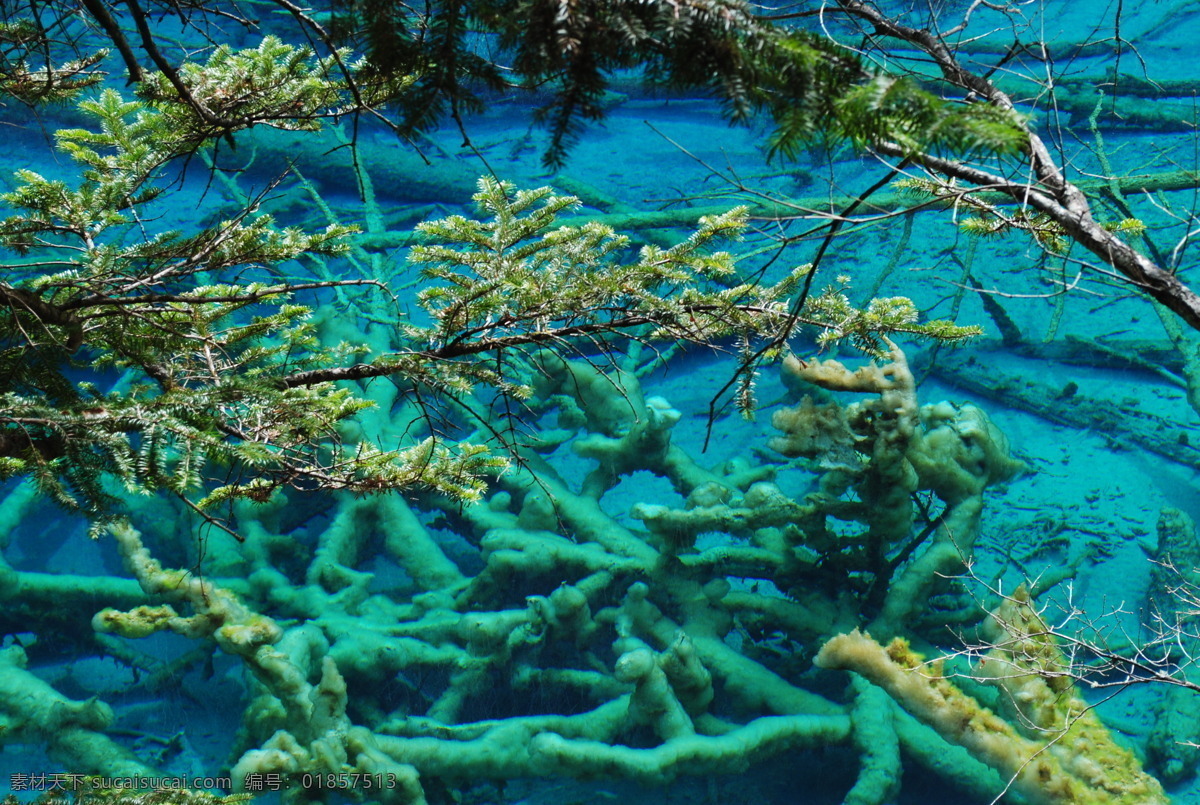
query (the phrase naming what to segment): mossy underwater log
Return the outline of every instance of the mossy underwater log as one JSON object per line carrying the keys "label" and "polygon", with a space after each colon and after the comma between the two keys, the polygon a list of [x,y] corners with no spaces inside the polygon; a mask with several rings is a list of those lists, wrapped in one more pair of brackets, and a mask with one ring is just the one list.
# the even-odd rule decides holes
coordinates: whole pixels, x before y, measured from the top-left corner
{"label": "mossy underwater log", "polygon": [[1068,670],[1068,661],[1031,605],[1027,592],[1021,587],[994,611],[986,627],[990,647],[973,668],[974,677],[1003,691],[998,704],[1008,717],[1003,718],[960,690],[946,672],[942,660],[926,662],[900,638],[884,647],[859,630],[833,637],[823,645],[814,662],[819,668],[853,671],[886,692],[900,706],[954,745],[964,747],[973,757],[998,772],[1012,790],[1033,805],[1165,805],[1169,801],[1158,781],[1143,771],[1135,754],[1117,743],[1089,703],[1080,696]]}
{"label": "mossy underwater log", "polygon": [[481,168],[476,162],[433,153],[423,154],[411,145],[397,139],[379,140],[372,135],[361,135],[353,147],[331,130],[318,134],[257,127],[237,134],[237,149],[231,154],[227,152],[219,160],[220,167],[227,168],[240,164],[249,175],[271,181],[294,167],[320,187],[323,192],[357,192],[355,178],[358,168],[368,165],[373,188],[378,196],[395,201],[427,204],[432,201],[458,205],[468,201],[475,191]]}
{"label": "mossy underwater log", "polygon": [[[575,217],[563,216],[559,221],[565,225],[575,225],[587,221],[601,223],[620,231],[637,231],[693,227],[700,216],[719,215],[739,205],[749,206],[751,219],[773,220],[836,212],[847,208],[856,200],[849,196],[818,196],[776,200],[770,203],[755,202],[732,195],[726,199],[698,206],[680,206],[669,209],[628,211]],[[1122,193],[1172,192],[1200,187],[1200,173],[1181,170],[1125,177],[1115,180]],[[891,191],[874,194],[862,204],[860,212],[868,215],[912,208],[916,211],[945,209],[953,202],[922,198],[909,192]],[[383,233],[369,233],[359,237],[358,244],[367,249],[387,249],[410,245],[416,242],[416,236],[410,231],[390,231]],[[990,204],[1007,205],[1014,203],[1011,197],[996,193],[980,192],[975,197]],[[1085,192],[1109,193],[1108,183],[1084,182],[1079,185]]]}
{"label": "mossy underwater log", "polygon": [[973,394],[1034,415],[1058,425],[1091,431],[1102,436],[1111,446],[1127,450],[1139,448],[1200,471],[1200,447],[1192,444],[1188,430],[1182,429],[1176,421],[1142,409],[1131,403],[1088,397],[1073,382],[1058,387],[1032,379],[1029,374],[1003,370],[986,358],[987,352],[965,351],[954,352],[942,351],[928,368],[928,372],[943,382]]}

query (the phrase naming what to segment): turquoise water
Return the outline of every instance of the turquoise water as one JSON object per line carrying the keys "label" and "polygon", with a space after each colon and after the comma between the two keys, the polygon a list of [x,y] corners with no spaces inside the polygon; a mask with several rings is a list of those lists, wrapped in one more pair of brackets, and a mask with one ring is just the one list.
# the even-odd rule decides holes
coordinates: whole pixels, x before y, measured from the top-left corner
{"label": "turquoise water", "polygon": [[[182,507],[157,497],[137,502],[132,520],[156,559],[230,589],[285,631],[277,647],[298,670],[313,712],[300,718],[238,658],[208,642],[165,633],[138,640],[94,635],[91,617],[102,608],[162,603],[138,592],[112,538],[89,542],[83,524],[7,485],[3,558],[17,573],[5,597],[0,746],[0,782],[25,801],[79,756],[105,777],[145,773],[222,790],[232,770],[289,768],[287,783],[356,789],[357,798],[380,801],[360,777],[321,777],[373,770],[389,783],[411,763],[430,802],[843,802],[858,780],[857,801],[986,803],[1002,793],[1002,780],[844,673],[813,668],[813,655],[832,634],[881,623],[859,536],[882,508],[908,508],[908,497],[839,489],[839,464],[856,465],[852,450],[792,459],[771,448],[773,414],[811,392],[766,371],[757,388],[761,409],[752,423],[723,407],[709,426],[709,405],[734,370],[730,355],[615,342],[611,361],[587,347],[576,365],[642,370],[606,424],[568,382],[523,413],[525,436],[559,442],[494,482],[487,503],[468,509],[430,495],[376,499],[293,494],[262,511],[238,513],[244,543],[196,523]],[[962,211],[903,211],[849,224],[824,258],[817,286],[848,275],[853,299],[909,295],[926,315],[984,327],[978,343],[951,351],[905,341],[922,402],[982,407],[1028,469],[987,488],[967,574],[922,587],[920,604],[891,626],[929,656],[980,645],[980,615],[1021,583],[1063,577],[1038,599],[1050,624],[1121,653],[1153,641],[1155,614],[1182,598],[1183,632],[1167,670],[1185,679],[1193,646],[1190,588],[1156,569],[1164,508],[1196,516],[1197,414],[1186,401],[1182,359],[1151,304],[1096,270],[1046,258],[1020,235],[974,241],[954,225]],[[388,232],[409,231],[417,221],[467,213],[476,178],[486,170],[526,188],[548,184],[581,197],[586,215],[689,210],[786,197],[805,210],[861,192],[884,174],[880,164],[843,149],[815,152],[794,165],[764,161],[765,125],[729,128],[703,98],[653,96],[622,84],[604,124],[590,128],[558,173],[539,166],[545,134],[528,128],[529,104],[500,98],[466,123],[475,151],[450,126],[417,144],[432,164],[419,166],[408,145],[365,129],[358,152],[372,183],[373,204],[364,204],[351,168],[320,151],[295,165],[339,221],[366,221],[377,209]],[[1158,4],[1123,11],[1120,33],[1137,47],[1056,54],[1055,73],[1067,79],[1059,113],[1040,101],[1032,113],[1074,178],[1197,170],[1190,87],[1167,87],[1160,98],[1124,98],[1089,123],[1108,73],[1186,83],[1195,73],[1195,10]],[[1196,694],[1160,685],[1121,686],[1124,668],[1088,676],[1102,687],[1081,690],[1119,742],[1149,762],[1175,802],[1200,802],[1181,741],[1196,740]],[[687,711],[668,726],[631,705],[636,655],[669,655],[681,629],[712,679],[712,701],[674,678],[671,696]],[[671,409],[670,443],[720,489],[701,490],[642,445],[631,450],[618,480],[594,501],[596,451]],[[1187,279],[1196,195],[1191,189],[1123,195],[1125,202]],[[151,227],[184,228],[237,202],[194,163]],[[1055,43],[1110,37],[1115,9],[1050,3],[1036,22]],[[297,148],[264,138],[220,157],[249,194],[275,178]],[[65,176],[42,136],[62,123],[50,115],[37,122],[12,118],[5,164]],[[397,247],[375,248],[333,271],[388,277],[407,311],[415,272]],[[296,178],[287,178],[266,204],[283,222],[322,227],[328,217]],[[762,221],[740,246],[748,272],[773,257],[772,243],[819,223],[809,214],[786,225]],[[409,410],[388,382],[365,390],[382,405],[372,423],[386,439],[405,440]],[[818,510],[840,512],[821,529],[798,514],[768,518],[769,481],[791,502],[824,490]],[[315,298],[329,332],[378,335],[362,310]],[[713,504],[693,539],[654,530],[655,506],[700,513]],[[768,276],[812,259],[820,240],[804,238],[771,262]],[[884,546],[900,578],[933,540]],[[921,492],[910,531],[914,539],[949,505]],[[631,229],[636,242],[668,243],[688,233],[678,226]],[[1004,689],[963,680],[962,688],[1004,713]],[[779,740],[762,739],[772,717],[811,717]],[[971,286],[987,290],[1021,336],[1001,343],[1001,317]],[[565,585],[584,594],[586,617],[550,595]],[[1109,757],[1092,742],[1068,751],[1103,766]],[[663,737],[682,722],[706,739]],[[999,71],[1020,92],[1019,61]],[[792,346],[802,358],[814,352],[809,333]],[[844,347],[835,356],[854,367],[866,360]],[[1187,548],[1171,548],[1186,582]],[[987,676],[964,659],[953,673]],[[841,406],[876,395],[833,394]],[[715,495],[738,513],[721,520]],[[572,419],[572,397],[593,421]],[[1080,674],[1096,654],[1075,652]],[[664,618],[641,607],[643,589]],[[556,739],[571,749],[549,761]]]}

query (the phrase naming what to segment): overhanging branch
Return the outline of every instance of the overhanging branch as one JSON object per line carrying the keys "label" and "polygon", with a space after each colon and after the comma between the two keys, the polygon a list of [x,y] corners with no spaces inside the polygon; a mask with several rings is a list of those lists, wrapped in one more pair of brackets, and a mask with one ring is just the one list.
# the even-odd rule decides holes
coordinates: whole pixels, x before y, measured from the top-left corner
{"label": "overhanging branch", "polygon": [[[1200,331],[1200,296],[1176,277],[1098,223],[1093,216],[1086,194],[1066,178],[1043,141],[1034,131],[1025,128],[1026,141],[1023,148],[1036,181],[1032,183],[1015,182],[957,161],[924,154],[912,154],[888,143],[876,144],[877,151],[892,157],[909,159],[931,171],[972,183],[1003,194],[1048,216],[1078,243],[1121,274],[1146,294],[1178,315],[1192,327]],[[1009,110],[1016,109],[1012,99],[987,79],[963,67],[943,39],[927,30],[908,27],[888,17],[877,8],[857,0],[840,0],[839,5],[847,14],[870,23],[875,34],[901,40],[921,50],[932,58],[947,80],[981,101]]]}

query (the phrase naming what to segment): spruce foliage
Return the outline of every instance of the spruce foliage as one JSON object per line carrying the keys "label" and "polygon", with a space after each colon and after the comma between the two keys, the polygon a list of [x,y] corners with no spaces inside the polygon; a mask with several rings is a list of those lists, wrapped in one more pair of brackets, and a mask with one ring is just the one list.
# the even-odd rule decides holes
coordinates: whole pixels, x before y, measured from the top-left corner
{"label": "spruce foliage", "polygon": [[[823,13],[818,4],[776,8],[734,0],[438,0],[419,5],[393,0],[331,0],[306,11],[292,4],[267,0],[264,20],[239,17],[237,11],[209,9],[206,4],[171,5],[191,30],[211,33],[206,64],[188,54],[180,57],[167,37],[155,37],[153,16],[135,5],[123,10],[140,33],[132,39],[102,2],[84,3],[83,18],[103,31],[145,99],[168,106],[186,106],[195,137],[219,136],[256,122],[302,129],[329,115],[366,114],[386,121],[407,137],[481,108],[500,93],[531,89],[539,100],[534,119],[550,129],[545,164],[560,166],[586,124],[604,118],[615,82],[643,81],[674,92],[700,93],[715,98],[731,121],[745,122],[764,112],[777,123],[770,145],[773,153],[791,158],[808,144],[833,136],[865,146],[886,142],[907,150],[1008,153],[1023,146],[1024,119],[1011,111],[971,97],[944,97],[913,80],[879,70],[808,22]],[[9,59],[0,65],[0,87],[28,103],[62,99],[101,78],[95,68],[106,52],[86,48],[81,40],[58,42],[57,29],[74,27],[78,4],[53,0],[36,16],[15,8],[0,10],[0,46],[8,43]],[[301,49],[268,35],[260,48],[234,53],[217,35],[220,22],[285,34],[288,41],[312,45]],[[269,90],[274,87],[294,93],[287,104]],[[61,49],[70,53],[55,64],[45,55]],[[142,65],[146,58],[159,69],[151,73]]]}
{"label": "spruce foliage", "polygon": [[[557,219],[579,203],[545,188],[524,191],[490,177],[480,181],[479,220],[457,215],[420,226],[426,242],[411,253],[425,281],[415,299],[427,320],[395,321],[396,340],[383,352],[358,343],[330,342],[300,295],[355,284],[387,298],[377,279],[284,281],[279,267],[301,257],[337,260],[356,228],[335,223],[316,233],[279,225],[253,202],[229,218],[188,231],[157,231],[150,223],[172,196],[165,179],[175,160],[255,124],[315,131],[323,119],[422,88],[408,74],[336,51],[323,58],[269,36],[253,49],[216,48],[204,62],[142,76],[134,99],[108,88],[78,103],[88,124],[56,133],[57,150],[78,172],[74,182],[18,170],[14,189],[0,197],[10,210],[0,222],[0,244],[8,258],[0,288],[0,477],[32,477],[47,497],[92,519],[94,534],[121,517],[120,495],[173,494],[214,523],[234,500],[266,501],[280,488],[369,492],[426,486],[456,498],[477,499],[505,464],[504,441],[443,439],[433,423],[396,444],[377,444],[341,427],[371,406],[358,382],[386,376],[421,404],[464,401],[482,387],[515,401],[529,396],[527,349],[612,352],[614,336],[723,346],[734,342],[743,357],[741,403],[751,409],[754,374],[761,362],[780,356],[797,325],[816,326],[823,344],[846,338],[871,351],[881,335],[899,331],[955,341],[968,333],[943,323],[918,324],[907,299],[882,300],[859,312],[832,290],[803,311],[791,309],[811,267],[797,266],[773,283],[742,280],[733,254],[718,247],[736,241],[747,224],[743,208],[701,219],[697,231],[676,246],[631,248],[629,239],[598,222],[563,227]],[[628,60],[665,24],[692,43],[651,63],[669,74],[716,27],[732,38],[746,35],[740,6],[689,6],[682,23],[651,7],[598,6],[562,22],[558,47],[584,54],[602,42],[584,20],[604,17],[606,35],[625,37]],[[837,107],[832,88],[859,70],[850,61],[821,61],[803,36],[729,42],[712,55],[757,70],[790,49],[795,79],[823,110]],[[76,94],[90,79],[83,67],[55,72],[54,98]],[[585,98],[597,87],[582,73],[575,77]],[[752,82],[741,88],[749,97],[762,88]]]}
{"label": "spruce foliage", "polygon": [[820,347],[825,348],[844,340],[862,352],[882,360],[888,356],[890,348],[884,339],[900,334],[931,340],[950,345],[960,344],[983,333],[979,326],[961,326],[947,320],[919,321],[919,312],[913,301],[905,297],[873,298],[864,309],[855,307],[848,296],[849,277],[841,276],[805,307],[803,321],[820,328],[816,340]]}
{"label": "spruce foliage", "polygon": [[[1062,224],[1046,214],[1027,209],[1004,210],[992,204],[982,195],[961,193],[961,189],[933,179],[917,178],[906,178],[893,183],[896,188],[917,198],[950,201],[970,214],[960,217],[958,227],[969,235],[986,238],[1022,232],[1030,236],[1039,247],[1052,254],[1066,254],[1074,241]],[[1104,231],[1132,238],[1140,238],[1146,233],[1146,224],[1137,218],[1124,218],[1119,220],[1097,222]]]}
{"label": "spruce foliage", "polygon": [[473,0],[439,0],[420,9],[398,0],[338,0],[333,18],[335,35],[366,50],[368,71],[379,76],[404,71],[420,74],[410,94],[398,104],[405,133],[436,125],[445,114],[481,109],[485,96],[515,85],[550,92],[534,116],[551,132],[544,163],[559,167],[588,121],[602,120],[613,83],[637,69],[651,84],[674,91],[701,92],[716,98],[729,120],[745,121],[764,111],[777,122],[770,151],[790,159],[807,145],[831,136],[848,138],[865,147],[884,140],[910,150],[1012,152],[1021,146],[1023,120],[1014,113],[988,105],[945,100],[910,80],[870,70],[854,53],[817,32],[773,23],[762,15],[770,10],[737,0]]}
{"label": "spruce foliage", "polygon": [[30,107],[70,100],[84,90],[100,83],[104,77],[98,66],[108,54],[108,50],[100,49],[90,52],[78,51],[72,57],[55,62],[47,45],[47,32],[37,18],[15,16],[7,19],[0,17],[0,96],[11,98]]}

